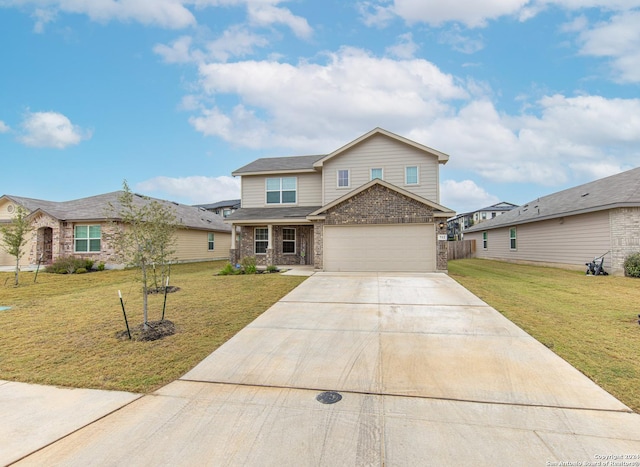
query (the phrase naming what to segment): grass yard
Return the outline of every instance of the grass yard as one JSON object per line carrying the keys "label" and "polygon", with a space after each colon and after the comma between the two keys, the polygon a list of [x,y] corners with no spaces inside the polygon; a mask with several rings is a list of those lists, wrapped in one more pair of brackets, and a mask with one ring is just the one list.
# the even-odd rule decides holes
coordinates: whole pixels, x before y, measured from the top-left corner
{"label": "grass yard", "polygon": [[478,259],[449,261],[449,275],[578,369],[606,390],[635,411],[640,413],[640,326],[637,321],[640,310],[640,279],[608,276],[587,276],[582,272],[507,263]]}
{"label": "grass yard", "polygon": [[[151,342],[124,341],[116,339],[116,333],[126,329],[117,290],[122,290],[130,328],[143,322],[141,285],[134,270],[97,272],[78,275],[59,275],[40,272],[35,283],[33,272],[20,272],[20,286],[13,287],[13,273],[0,272],[0,307],[11,306],[10,310],[0,311],[0,379],[51,385],[118,390],[147,393],[178,378],[303,281],[304,277],[269,274],[226,276],[216,276],[226,261],[175,265],[171,268],[171,285],[179,287],[179,291],[167,295],[166,319],[175,323],[177,330],[175,335]],[[149,321],[160,320],[164,295],[149,295]]]}

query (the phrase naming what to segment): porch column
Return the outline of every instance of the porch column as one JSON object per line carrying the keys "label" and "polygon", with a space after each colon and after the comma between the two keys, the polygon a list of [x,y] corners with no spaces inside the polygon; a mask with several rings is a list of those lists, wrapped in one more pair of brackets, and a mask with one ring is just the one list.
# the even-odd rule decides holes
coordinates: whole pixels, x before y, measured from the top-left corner
{"label": "porch column", "polygon": [[231,247],[229,253],[229,260],[232,265],[238,264],[239,260],[237,252],[236,237],[237,236],[236,227],[234,224],[231,224]]}
{"label": "porch column", "polygon": [[272,265],[274,264],[273,235],[273,226],[274,225],[270,224],[266,227],[268,227],[268,242],[266,254],[266,266]]}

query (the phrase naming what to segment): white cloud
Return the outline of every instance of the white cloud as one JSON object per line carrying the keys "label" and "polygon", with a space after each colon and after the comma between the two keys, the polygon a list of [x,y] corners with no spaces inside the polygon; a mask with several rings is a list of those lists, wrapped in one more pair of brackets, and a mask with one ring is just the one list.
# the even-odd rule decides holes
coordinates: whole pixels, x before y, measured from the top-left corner
{"label": "white cloud", "polygon": [[215,202],[222,200],[240,198],[240,180],[228,176],[210,177],[198,176],[175,178],[161,176],[135,184],[135,189],[144,193],[154,192],[162,194],[161,198],[166,199],[186,199],[188,204],[203,204]]}
{"label": "white cloud", "polygon": [[38,147],[45,147],[61,149],[78,144],[83,140],[91,138],[91,132],[83,130],[79,127],[72,124],[70,120],[64,115],[56,112],[28,112],[25,118],[21,125],[22,131],[18,139],[27,146]]}
{"label": "white cloud", "polygon": [[608,11],[626,11],[640,6],[640,0],[488,0],[484,1],[472,0],[376,0],[366,0],[358,2],[357,6],[364,23],[369,26],[386,27],[394,18],[399,17],[409,24],[422,23],[438,27],[448,23],[457,23],[462,24],[469,28],[479,28],[487,26],[488,22],[506,16],[516,17],[519,21],[527,21],[549,7],[554,6],[570,11],[575,11],[596,8]]}
{"label": "white cloud", "polygon": [[240,57],[252,54],[256,47],[264,47],[268,45],[267,39],[250,31],[243,26],[233,26],[225,31],[221,37],[213,41],[209,42],[206,46],[207,56],[217,61],[225,61],[232,57]]}
{"label": "white cloud", "polygon": [[5,0],[2,5],[9,6],[17,6],[23,8],[33,7],[36,20],[35,30],[39,31],[59,13],[83,14],[95,21],[106,22],[114,20],[121,21],[132,21],[169,28],[184,28],[195,24],[195,17],[186,6],[193,2],[181,0],[49,0]]}
{"label": "white cloud", "polygon": [[[232,143],[258,147],[268,145],[274,147],[288,147],[298,150],[318,150],[318,145],[328,150],[332,142],[326,140],[326,134],[332,134],[338,142],[358,131],[363,131],[392,122],[401,126],[413,125],[418,121],[426,121],[450,110],[445,101],[466,98],[467,94],[451,75],[443,73],[433,64],[423,59],[397,60],[375,57],[361,49],[345,48],[335,53],[327,54],[327,62],[321,64],[302,62],[297,65],[267,61],[251,61],[228,63],[210,63],[199,68],[203,93],[210,96],[236,95],[241,103],[230,110],[219,107],[207,110],[190,121],[203,134],[218,136]],[[247,131],[254,137],[248,138]]]}
{"label": "white cloud", "polygon": [[410,59],[414,57],[416,52],[418,51],[419,47],[413,40],[412,33],[408,32],[399,36],[398,41],[395,45],[386,48],[386,52],[391,55],[401,59]]}
{"label": "white cloud", "polygon": [[9,132],[10,131],[10,127],[4,122],[0,120],[0,134]]}
{"label": "white cloud", "polygon": [[441,184],[440,188],[441,198],[441,204],[447,207],[455,206],[460,214],[495,204],[501,201],[498,197],[490,194],[483,188],[479,187],[474,181],[470,180],[457,181],[451,180],[444,180]]}
{"label": "white cloud", "polygon": [[153,47],[153,51],[162,57],[165,63],[185,63],[196,62],[203,59],[203,56],[196,51],[191,51],[192,39],[190,36],[181,36],[169,45],[161,44],[157,44]]}
{"label": "white cloud", "polygon": [[387,7],[389,0],[381,0],[380,3],[384,3],[384,5],[376,4],[371,1],[364,1],[358,2],[356,6],[363,22],[367,26],[384,27],[388,25],[396,16],[392,5]]}
{"label": "white cloud", "polygon": [[439,42],[450,45],[456,51],[467,54],[472,54],[484,49],[484,41],[481,36],[473,38],[463,33],[458,25],[455,25],[448,30],[442,32],[439,37]]}
{"label": "white cloud", "polygon": [[308,38],[312,35],[313,30],[309,25],[306,19],[292,14],[290,10],[261,2],[249,2],[248,7],[249,20],[254,24],[262,26],[269,26],[273,24],[283,24],[289,27],[296,36],[300,38]]}
{"label": "white cloud", "polygon": [[640,11],[631,11],[612,16],[609,21],[597,24],[589,30],[584,25],[579,36],[579,41],[581,45],[580,53],[584,55],[610,58],[615,80],[623,82],[640,82],[640,26]]}
{"label": "white cloud", "polygon": [[410,24],[421,22],[436,26],[439,26],[447,22],[460,22],[471,28],[486,26],[488,20],[494,19],[504,16],[518,14],[523,7],[528,4],[530,0],[493,0],[480,2],[476,0],[459,0],[437,1],[411,0],[394,0],[394,12]]}

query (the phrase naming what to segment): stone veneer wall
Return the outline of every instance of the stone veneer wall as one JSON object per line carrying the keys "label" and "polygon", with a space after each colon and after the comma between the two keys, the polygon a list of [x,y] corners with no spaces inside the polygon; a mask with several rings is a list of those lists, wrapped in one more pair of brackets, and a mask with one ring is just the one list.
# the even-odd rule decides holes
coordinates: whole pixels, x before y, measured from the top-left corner
{"label": "stone veneer wall", "polygon": [[[261,266],[278,265],[291,265],[310,264],[310,256],[313,251],[313,231],[314,227],[310,225],[298,225],[286,226],[274,225],[273,228],[272,250],[267,250],[267,254],[255,254],[254,247],[254,228],[263,226],[242,226],[240,240],[237,250],[231,252],[231,260],[235,262],[240,262],[242,258],[252,256],[256,258],[256,264]],[[282,251],[283,228],[295,228],[296,232],[296,254],[284,254]],[[305,254],[302,255],[303,250]]]}
{"label": "stone veneer wall", "polygon": [[339,204],[328,211],[325,218],[325,224],[329,225],[366,224],[430,223],[434,222],[433,209],[413,199],[402,195],[381,185],[374,185],[369,188]]}
{"label": "stone veneer wall", "polygon": [[[433,208],[380,185],[374,185],[337,205],[327,211],[324,223],[316,222],[314,249],[314,266],[319,269],[323,269],[322,240],[322,225],[396,224],[415,223],[435,223]],[[448,241],[437,241],[436,255],[436,269],[443,271],[447,270],[448,258]],[[436,226],[436,234],[446,234],[446,221],[442,229]]]}
{"label": "stone veneer wall", "polygon": [[[107,223],[99,223],[101,226],[101,251],[98,253],[74,253],[74,222],[63,222],[44,214],[37,217],[32,223],[34,238],[29,251],[29,264],[36,264],[43,249],[42,229],[47,228],[52,228],[52,260],[54,261],[63,256],[72,256],[94,260],[96,263],[103,262],[109,266],[114,267],[119,266],[119,262],[116,256],[114,248],[105,238],[113,231],[114,227]],[[77,223],[83,225],[96,225],[96,223]]]}
{"label": "stone veneer wall", "polygon": [[624,208],[614,209],[610,211],[611,240],[611,273],[616,274],[624,274],[624,269],[623,265],[626,257],[631,254],[640,252],[640,207],[635,207],[631,208]]}

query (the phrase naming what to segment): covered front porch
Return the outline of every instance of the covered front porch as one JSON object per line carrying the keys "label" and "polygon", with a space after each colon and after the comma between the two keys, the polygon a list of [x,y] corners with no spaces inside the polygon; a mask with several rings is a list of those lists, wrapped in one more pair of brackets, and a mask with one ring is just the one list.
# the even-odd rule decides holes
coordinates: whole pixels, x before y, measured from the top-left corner
{"label": "covered front porch", "polygon": [[230,254],[230,261],[234,264],[238,264],[246,257],[255,257],[257,266],[264,266],[277,265],[281,266],[294,265],[313,265],[314,227],[310,224],[280,224],[271,223],[258,225],[232,225],[235,235],[232,235],[232,240]]}

